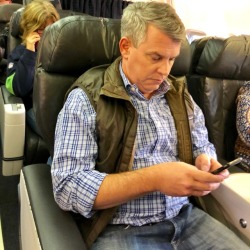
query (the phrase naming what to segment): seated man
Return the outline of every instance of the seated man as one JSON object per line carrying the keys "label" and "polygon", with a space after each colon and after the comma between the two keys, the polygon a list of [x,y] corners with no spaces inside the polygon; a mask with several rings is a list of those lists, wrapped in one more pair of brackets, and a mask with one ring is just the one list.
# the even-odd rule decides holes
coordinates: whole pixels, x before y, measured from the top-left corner
{"label": "seated man", "polygon": [[242,162],[241,164],[244,169],[248,172],[250,172],[250,82],[246,82],[240,89],[238,94],[237,101],[237,108],[236,125],[238,133],[238,137],[236,141],[235,150],[236,157],[240,157],[242,158]]}
{"label": "seated man", "polygon": [[[119,44],[121,57],[115,60],[104,72],[93,68],[85,73],[77,85],[73,86],[59,115],[56,129],[54,154],[52,166],[52,175],[55,200],[62,209],[79,213],[86,218],[83,234],[88,247],[92,249],[243,249],[250,249],[239,238],[223,225],[190,203],[188,196],[203,196],[218,188],[220,184],[230,173],[226,170],[217,175],[209,173],[221,166],[217,160],[214,146],[209,142],[202,112],[187,93],[184,82],[168,76],[175,59],[180,54],[181,43],[185,38],[185,27],[173,8],[167,4],[155,2],[136,2],[125,8],[121,22],[121,38]],[[184,97],[190,102],[193,110],[193,124],[191,134]]]}

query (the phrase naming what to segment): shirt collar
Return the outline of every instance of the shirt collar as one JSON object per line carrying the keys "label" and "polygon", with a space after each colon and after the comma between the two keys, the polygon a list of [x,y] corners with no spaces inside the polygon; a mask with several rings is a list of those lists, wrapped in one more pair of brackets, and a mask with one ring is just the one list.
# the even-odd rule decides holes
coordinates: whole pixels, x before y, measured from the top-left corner
{"label": "shirt collar", "polygon": [[[120,74],[122,78],[125,88],[130,95],[134,94],[139,95],[141,96],[142,94],[138,88],[136,84],[131,84],[129,80],[126,76],[122,69],[122,60],[119,65],[119,68]],[[167,81],[167,79],[163,81],[159,88],[155,93],[154,96],[157,96],[165,94],[170,88],[170,84]]]}

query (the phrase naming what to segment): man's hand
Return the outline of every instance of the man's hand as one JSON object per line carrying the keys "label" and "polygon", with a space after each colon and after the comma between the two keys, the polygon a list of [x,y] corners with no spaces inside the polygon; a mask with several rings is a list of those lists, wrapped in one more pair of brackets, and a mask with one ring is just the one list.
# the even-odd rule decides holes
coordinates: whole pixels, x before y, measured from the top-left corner
{"label": "man's hand", "polygon": [[209,172],[203,171],[198,169],[194,166],[187,164],[183,162],[170,162],[172,163],[159,164],[159,168],[162,170],[159,173],[158,181],[155,183],[159,186],[158,190],[163,193],[170,196],[203,196],[218,188],[220,184],[227,176],[221,175],[214,175]]}
{"label": "man's hand", "polygon": [[[205,154],[202,154],[198,156],[195,161],[195,166],[199,169],[203,171],[210,172],[211,172],[221,167],[221,165],[218,161],[214,159],[209,157],[209,156]],[[229,172],[228,170],[224,170],[219,174],[226,178],[229,176]]]}

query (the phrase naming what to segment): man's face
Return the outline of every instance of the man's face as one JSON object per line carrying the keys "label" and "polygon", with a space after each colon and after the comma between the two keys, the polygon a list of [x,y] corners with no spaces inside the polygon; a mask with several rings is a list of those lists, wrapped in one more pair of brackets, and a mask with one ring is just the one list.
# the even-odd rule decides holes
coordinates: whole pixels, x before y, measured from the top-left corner
{"label": "man's face", "polygon": [[145,41],[143,41],[136,49],[133,45],[128,38],[122,38],[120,42],[120,48],[122,56],[122,67],[125,74],[132,84],[136,84],[136,85],[148,100],[159,87],[163,81],[168,75],[173,65],[175,58],[179,55],[180,51],[181,43],[172,40],[158,29],[151,25],[149,25]]}

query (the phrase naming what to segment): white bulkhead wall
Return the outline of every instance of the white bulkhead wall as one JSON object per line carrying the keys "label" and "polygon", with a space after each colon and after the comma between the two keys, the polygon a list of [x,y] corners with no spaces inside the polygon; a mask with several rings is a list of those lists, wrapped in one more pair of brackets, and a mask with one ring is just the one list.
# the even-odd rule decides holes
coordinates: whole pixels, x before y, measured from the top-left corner
{"label": "white bulkhead wall", "polygon": [[174,6],[177,12],[185,24],[186,29],[194,29],[204,31],[208,35],[213,35],[218,36],[227,37],[231,35],[250,34],[250,1],[248,0],[205,0],[174,0]]}

